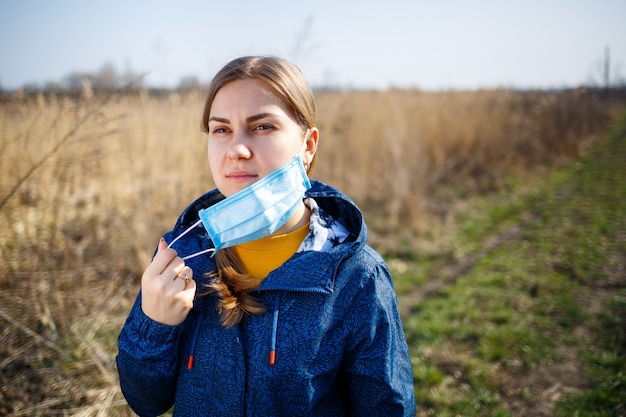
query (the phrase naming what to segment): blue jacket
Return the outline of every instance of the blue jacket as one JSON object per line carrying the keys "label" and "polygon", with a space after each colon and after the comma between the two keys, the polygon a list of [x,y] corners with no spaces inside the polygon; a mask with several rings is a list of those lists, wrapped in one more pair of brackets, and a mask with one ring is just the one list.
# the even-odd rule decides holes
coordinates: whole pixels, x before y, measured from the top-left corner
{"label": "blue jacket", "polygon": [[[414,386],[410,358],[397,307],[397,301],[389,271],[382,258],[366,244],[367,230],[359,210],[349,198],[333,188],[316,181],[306,195],[315,200],[319,208],[345,226],[350,235],[342,243],[322,251],[300,251],[265,278],[254,295],[266,306],[266,313],[246,316],[239,325],[226,329],[219,323],[214,295],[197,296],[193,308],[183,323],[174,327],[156,323],[142,313],[140,293],[120,334],[117,362],[122,391],[133,410],[142,417],[160,415],[175,405],[174,416],[415,416]],[[174,229],[164,237],[169,241],[198,220],[197,211],[224,198],[216,191],[211,191],[200,198],[183,212]],[[178,242],[177,251],[182,256],[212,247],[203,228],[199,227]],[[187,260],[200,289],[205,280],[204,274],[214,269],[214,260],[208,254]],[[275,363],[270,365],[270,353],[275,350]]]}

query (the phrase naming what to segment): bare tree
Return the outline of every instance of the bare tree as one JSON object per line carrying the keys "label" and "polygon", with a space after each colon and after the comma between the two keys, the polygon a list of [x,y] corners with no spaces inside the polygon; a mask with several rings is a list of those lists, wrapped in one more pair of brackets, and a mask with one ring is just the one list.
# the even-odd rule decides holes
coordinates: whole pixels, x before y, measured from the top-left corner
{"label": "bare tree", "polygon": [[200,89],[202,84],[197,76],[193,75],[189,75],[187,76],[183,76],[179,81],[177,86],[177,90],[186,91],[190,91]]}
{"label": "bare tree", "polygon": [[94,76],[92,82],[92,86],[94,90],[103,91],[113,91],[117,89],[121,86],[121,79],[112,63],[105,63],[100,69]]}

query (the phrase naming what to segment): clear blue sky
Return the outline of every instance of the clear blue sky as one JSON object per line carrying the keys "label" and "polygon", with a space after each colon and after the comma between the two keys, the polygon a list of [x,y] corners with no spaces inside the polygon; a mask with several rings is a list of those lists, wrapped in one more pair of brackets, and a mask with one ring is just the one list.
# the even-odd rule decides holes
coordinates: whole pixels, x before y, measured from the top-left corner
{"label": "clear blue sky", "polygon": [[251,54],[274,54],[290,58],[299,65],[312,84],[362,88],[413,87],[428,89],[497,87],[576,87],[591,80],[602,81],[602,67],[606,45],[610,48],[612,76],[626,77],[626,0],[540,0],[519,1],[387,0],[383,1],[297,0],[178,0],[118,0],[98,1],[76,0],[0,0],[0,88],[13,89],[27,83],[42,85],[48,81],[59,81],[71,72],[95,72],[108,62],[121,72],[147,73],[146,85],[174,87],[183,76],[195,75],[205,83],[227,61],[237,56]]}

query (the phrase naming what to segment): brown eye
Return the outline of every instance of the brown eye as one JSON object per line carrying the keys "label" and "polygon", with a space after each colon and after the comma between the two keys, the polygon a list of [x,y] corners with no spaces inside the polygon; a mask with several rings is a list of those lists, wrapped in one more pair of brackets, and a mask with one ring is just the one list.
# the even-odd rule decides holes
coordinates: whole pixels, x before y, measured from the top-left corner
{"label": "brown eye", "polygon": [[220,134],[228,132],[226,128],[218,127],[214,129],[213,128],[212,133],[216,134]]}
{"label": "brown eye", "polygon": [[269,124],[261,124],[256,127],[256,130],[260,130],[263,131],[273,129],[273,126]]}

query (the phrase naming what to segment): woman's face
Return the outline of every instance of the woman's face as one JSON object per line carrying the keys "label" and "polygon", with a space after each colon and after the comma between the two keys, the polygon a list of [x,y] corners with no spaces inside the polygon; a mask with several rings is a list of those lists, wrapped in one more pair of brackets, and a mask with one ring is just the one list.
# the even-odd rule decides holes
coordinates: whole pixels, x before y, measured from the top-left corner
{"label": "woman's face", "polygon": [[[257,79],[247,79],[230,82],[219,89],[212,104],[208,124],[208,158],[214,182],[222,194],[228,197],[248,186],[284,165],[295,156],[303,142],[305,133],[290,109],[276,96],[273,89],[264,81]],[[317,129],[307,139],[307,146],[302,154],[305,165],[311,160],[315,152],[317,141]]]}

